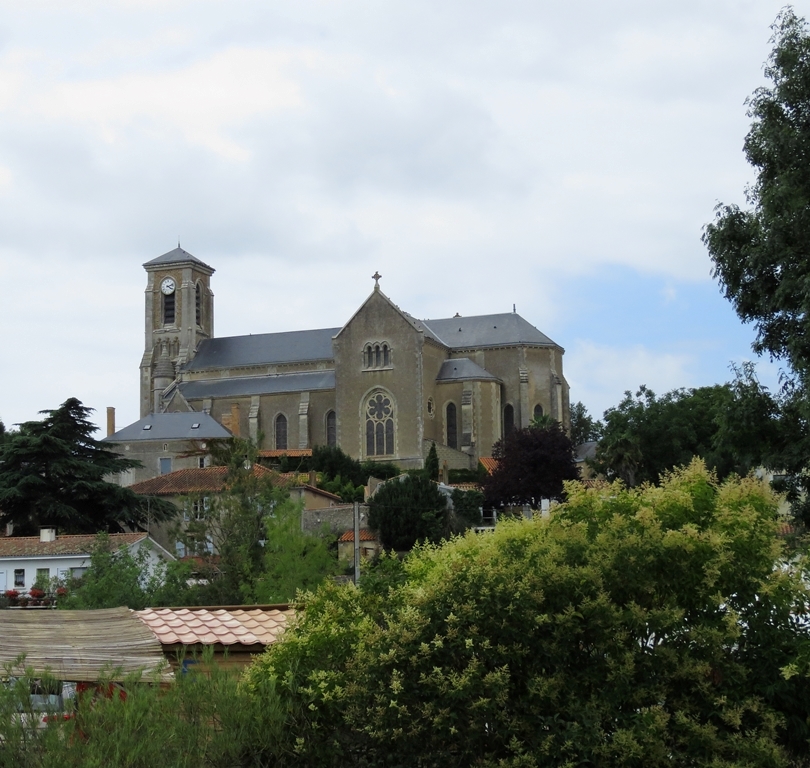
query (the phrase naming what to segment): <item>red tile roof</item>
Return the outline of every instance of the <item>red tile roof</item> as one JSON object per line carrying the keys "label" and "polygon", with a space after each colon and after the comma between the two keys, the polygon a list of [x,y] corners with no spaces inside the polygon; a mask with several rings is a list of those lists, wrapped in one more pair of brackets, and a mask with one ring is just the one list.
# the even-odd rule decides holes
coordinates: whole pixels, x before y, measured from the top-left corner
{"label": "red tile roof", "polygon": [[135,614],[154,634],[162,645],[180,644],[185,645],[205,644],[238,645],[268,645],[278,640],[288,621],[294,614],[293,609],[271,609],[255,608],[233,609],[177,608],[135,610]]}
{"label": "red tile roof", "polygon": [[[378,540],[376,535],[366,528],[361,528],[359,532],[359,538],[361,542],[364,541],[376,542]],[[340,542],[354,542],[354,532],[352,528],[340,536],[338,540]]]}
{"label": "red tile roof", "polygon": [[[81,535],[58,535],[54,541],[48,542],[42,542],[39,536],[23,537],[17,537],[13,536],[0,538],[0,557],[30,557],[64,555],[89,555],[95,547],[97,536],[93,534]],[[136,533],[110,534],[109,540],[113,548],[117,549],[123,546],[130,546],[146,538],[147,534],[143,532]]]}
{"label": "red tile roof", "polygon": [[498,460],[490,457],[483,457],[479,458],[479,462],[486,470],[490,475],[497,468],[498,464]]}
{"label": "red tile roof", "polygon": [[[144,495],[179,495],[191,493],[214,492],[219,492],[225,489],[228,468],[223,466],[210,466],[212,467],[182,469],[134,484],[129,488],[136,493]],[[269,469],[258,464],[253,464],[252,473],[255,477],[264,478],[287,478],[289,475],[281,475]]]}

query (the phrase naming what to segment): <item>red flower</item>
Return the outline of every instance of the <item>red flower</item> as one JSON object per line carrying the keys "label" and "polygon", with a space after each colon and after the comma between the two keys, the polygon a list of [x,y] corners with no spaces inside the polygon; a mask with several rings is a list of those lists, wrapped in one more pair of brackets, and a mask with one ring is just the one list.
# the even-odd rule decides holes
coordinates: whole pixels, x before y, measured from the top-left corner
{"label": "red flower", "polygon": [[12,589],[10,590],[6,590],[4,594],[6,598],[13,599],[18,597],[20,593],[16,590]]}
{"label": "red flower", "polygon": [[37,588],[31,588],[29,591],[29,597],[36,599],[42,599],[45,595],[45,591],[41,589]]}

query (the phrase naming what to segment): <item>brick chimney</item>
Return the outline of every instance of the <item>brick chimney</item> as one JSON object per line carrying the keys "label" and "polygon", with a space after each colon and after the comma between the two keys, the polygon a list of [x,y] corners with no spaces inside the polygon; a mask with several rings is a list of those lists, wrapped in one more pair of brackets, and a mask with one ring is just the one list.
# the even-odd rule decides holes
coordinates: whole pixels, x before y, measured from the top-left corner
{"label": "brick chimney", "polygon": [[107,407],[107,437],[108,437],[114,434],[116,430],[115,425],[115,407]]}

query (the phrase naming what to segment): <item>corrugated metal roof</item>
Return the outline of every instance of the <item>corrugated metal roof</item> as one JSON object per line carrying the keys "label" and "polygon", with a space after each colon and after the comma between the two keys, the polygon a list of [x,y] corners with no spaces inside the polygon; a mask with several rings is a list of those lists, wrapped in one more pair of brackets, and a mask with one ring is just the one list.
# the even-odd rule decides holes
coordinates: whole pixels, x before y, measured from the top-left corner
{"label": "corrugated metal roof", "polygon": [[162,645],[210,645],[219,644],[228,646],[237,645],[268,645],[278,640],[294,613],[293,609],[246,609],[164,608],[136,611],[135,615],[154,635]]}
{"label": "corrugated metal roof", "polygon": [[28,609],[2,611],[2,641],[0,645],[0,665],[13,664],[21,654],[25,654],[24,667],[30,667],[38,674],[48,672],[58,679],[73,681],[95,681],[108,678],[119,680],[141,670],[147,679],[156,676],[161,680],[171,680],[173,676],[165,661],[162,648],[153,632],[126,607],[112,609],[67,611]]}
{"label": "corrugated metal roof", "polygon": [[330,390],[335,389],[335,371],[330,370],[263,376],[240,377],[221,379],[190,381],[179,384],[179,389],[186,400],[197,400],[207,398],[217,398],[295,392]]}
{"label": "corrugated metal roof", "polygon": [[194,358],[185,366],[185,370],[194,371],[225,368],[233,368],[271,364],[324,360],[331,360],[333,355],[332,338],[341,329],[335,328],[298,331],[205,339],[201,342]]}
{"label": "corrugated metal roof", "polygon": [[436,378],[436,382],[445,382],[469,380],[482,380],[499,381],[501,380],[468,358],[458,358],[444,361]]}
{"label": "corrugated metal roof", "polygon": [[467,349],[491,347],[523,345],[540,346],[557,346],[552,340],[515,312],[497,314],[422,321],[443,344],[454,349]]}
{"label": "corrugated metal roof", "polygon": [[105,438],[104,441],[113,442],[184,440],[225,439],[232,437],[232,433],[226,429],[208,414],[200,412],[180,412],[176,413],[152,413]]}
{"label": "corrugated metal roof", "polygon": [[[0,537],[0,558],[9,557],[36,557],[66,555],[90,555],[97,543],[97,536],[93,534],[81,535],[58,535],[54,541],[42,542],[39,536],[16,537],[18,536]],[[110,534],[109,539],[110,544],[113,549],[118,549],[124,546],[130,546],[147,538],[147,534],[143,532],[132,533]]]}
{"label": "corrugated metal roof", "polygon": [[215,271],[214,269],[178,246],[178,247],[151,260],[143,264],[144,267],[167,265],[188,262],[192,262],[204,267],[212,273]]}

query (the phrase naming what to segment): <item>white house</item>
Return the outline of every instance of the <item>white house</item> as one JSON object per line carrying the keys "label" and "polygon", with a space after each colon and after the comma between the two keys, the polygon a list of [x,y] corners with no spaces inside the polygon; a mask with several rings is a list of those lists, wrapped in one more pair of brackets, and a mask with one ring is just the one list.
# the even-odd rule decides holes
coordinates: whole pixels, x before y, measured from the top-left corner
{"label": "white house", "polygon": [[[97,542],[96,535],[56,535],[55,529],[47,528],[41,530],[39,537],[24,537],[10,536],[0,537],[0,592],[15,589],[22,592],[31,589],[39,578],[64,578],[81,576],[90,565],[91,554]],[[145,548],[148,554],[148,569],[150,573],[158,562],[176,559],[145,532],[110,534],[108,538],[113,549],[128,548],[133,555]]]}

